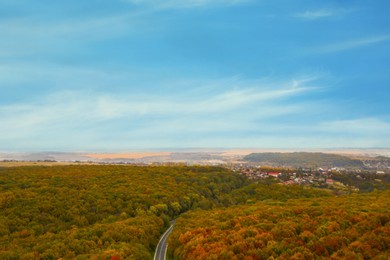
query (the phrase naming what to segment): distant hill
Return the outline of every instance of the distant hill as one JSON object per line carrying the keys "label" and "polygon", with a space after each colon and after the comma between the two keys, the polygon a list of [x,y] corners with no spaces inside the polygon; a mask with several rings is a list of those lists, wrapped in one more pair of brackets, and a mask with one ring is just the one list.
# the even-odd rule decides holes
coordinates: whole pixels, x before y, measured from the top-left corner
{"label": "distant hill", "polygon": [[297,152],[292,153],[253,153],[248,155],[243,158],[244,161],[251,162],[261,163],[270,165],[275,166],[314,167],[363,167],[362,161],[348,158],[349,157],[333,154],[317,153]]}

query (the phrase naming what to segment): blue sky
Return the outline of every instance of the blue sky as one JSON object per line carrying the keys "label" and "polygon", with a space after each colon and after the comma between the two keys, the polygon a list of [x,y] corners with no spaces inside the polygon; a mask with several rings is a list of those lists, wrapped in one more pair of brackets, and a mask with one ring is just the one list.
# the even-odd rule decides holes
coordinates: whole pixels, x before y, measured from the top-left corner
{"label": "blue sky", "polygon": [[191,148],[305,148],[390,147],[390,15],[390,2],[385,0],[370,1],[356,0],[339,1],[279,0],[99,0],[92,1],[13,0],[0,0],[0,151],[120,151]]}

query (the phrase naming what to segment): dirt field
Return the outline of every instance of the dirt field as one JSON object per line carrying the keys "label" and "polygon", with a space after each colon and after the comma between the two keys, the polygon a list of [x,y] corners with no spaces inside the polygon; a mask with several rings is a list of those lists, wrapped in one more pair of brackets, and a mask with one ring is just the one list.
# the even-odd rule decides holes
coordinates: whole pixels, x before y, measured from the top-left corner
{"label": "dirt field", "polygon": [[105,153],[99,154],[100,153],[92,154],[87,154],[85,155],[91,158],[102,159],[115,159],[119,158],[130,159],[138,159],[148,157],[162,156],[166,156],[171,154],[171,152],[132,152],[130,153],[121,153],[103,154]]}
{"label": "dirt field", "polygon": [[4,162],[0,161],[0,167],[9,167],[28,166],[50,166],[69,165],[75,165],[84,164],[82,165],[88,164],[92,164],[90,163],[82,163],[64,162],[30,162],[26,161],[8,162]]}

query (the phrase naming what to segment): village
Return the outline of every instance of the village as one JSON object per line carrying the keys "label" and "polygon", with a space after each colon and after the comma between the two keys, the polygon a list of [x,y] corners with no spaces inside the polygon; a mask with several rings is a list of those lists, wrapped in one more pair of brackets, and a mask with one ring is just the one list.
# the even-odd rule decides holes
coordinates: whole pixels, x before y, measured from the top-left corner
{"label": "village", "polygon": [[277,183],[283,185],[294,185],[309,186],[319,188],[325,188],[335,190],[353,192],[357,192],[362,189],[360,187],[373,189],[381,186],[382,185],[388,185],[389,174],[386,172],[381,170],[373,171],[364,171],[357,169],[352,169],[348,170],[344,168],[338,168],[336,167],[327,169],[319,168],[314,169],[310,168],[299,168],[295,169],[287,168],[274,168],[265,166],[249,164],[238,164],[228,167],[233,171],[246,177],[254,181]]}
{"label": "village", "polygon": [[321,185],[321,184],[334,185],[334,181],[331,177],[330,173],[320,168],[318,171],[313,171],[310,169],[299,169],[299,171],[293,171],[290,169],[285,169],[269,168],[260,166],[242,165],[242,164],[232,168],[233,171],[243,175],[250,179],[255,180],[273,179],[278,182],[285,185],[290,185],[294,184],[301,185],[312,185],[316,184]]}

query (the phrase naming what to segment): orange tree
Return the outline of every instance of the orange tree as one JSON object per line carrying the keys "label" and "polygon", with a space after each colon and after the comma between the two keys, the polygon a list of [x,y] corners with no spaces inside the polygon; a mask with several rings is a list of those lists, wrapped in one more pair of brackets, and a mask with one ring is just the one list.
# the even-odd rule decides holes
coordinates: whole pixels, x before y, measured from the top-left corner
{"label": "orange tree", "polygon": [[264,259],[279,257],[285,259],[349,258],[358,259],[387,259],[390,255],[390,190],[366,194],[350,195],[341,197],[293,199],[286,201],[268,200],[251,205],[244,205],[206,211],[202,210],[196,210],[183,214],[177,221],[173,232],[169,239],[169,255],[174,259]]}

